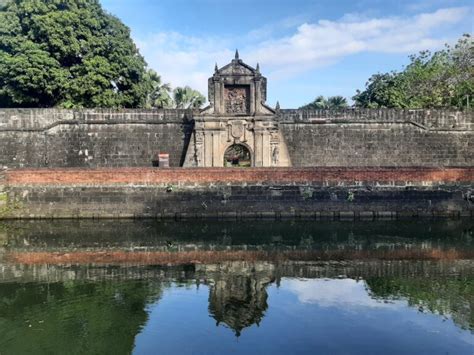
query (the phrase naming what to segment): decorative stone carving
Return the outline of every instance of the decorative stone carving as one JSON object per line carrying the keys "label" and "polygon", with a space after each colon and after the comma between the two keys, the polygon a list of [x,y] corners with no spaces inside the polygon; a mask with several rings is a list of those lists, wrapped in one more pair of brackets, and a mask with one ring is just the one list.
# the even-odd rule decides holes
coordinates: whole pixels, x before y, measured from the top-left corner
{"label": "decorative stone carving", "polygon": [[243,86],[225,86],[225,103],[226,113],[233,114],[249,114],[249,87]]}
{"label": "decorative stone carving", "polygon": [[280,154],[278,146],[274,146],[272,154],[272,165],[277,166],[279,161],[279,154]]}
{"label": "decorative stone carving", "polygon": [[242,121],[233,121],[231,125],[231,134],[233,138],[238,139],[239,139],[244,135],[245,131],[245,127]]}
{"label": "decorative stone carving", "polygon": [[201,166],[202,162],[203,150],[204,138],[204,134],[205,133],[197,131],[199,132],[195,132],[195,162],[196,166]]}

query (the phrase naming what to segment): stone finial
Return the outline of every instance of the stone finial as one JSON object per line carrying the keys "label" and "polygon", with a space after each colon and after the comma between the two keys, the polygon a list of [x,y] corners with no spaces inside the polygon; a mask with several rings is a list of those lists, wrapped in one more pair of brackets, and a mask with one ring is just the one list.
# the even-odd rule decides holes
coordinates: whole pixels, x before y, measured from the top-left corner
{"label": "stone finial", "polygon": [[218,66],[216,62],[215,64],[215,73],[219,72],[218,71]]}
{"label": "stone finial", "polygon": [[276,111],[280,111],[280,105],[278,100],[276,103],[275,109]]}
{"label": "stone finial", "polygon": [[260,70],[259,63],[257,63],[256,68],[256,72],[258,72],[259,74]]}
{"label": "stone finial", "polygon": [[239,54],[238,49],[236,49],[235,56],[235,60],[238,60],[239,58]]}

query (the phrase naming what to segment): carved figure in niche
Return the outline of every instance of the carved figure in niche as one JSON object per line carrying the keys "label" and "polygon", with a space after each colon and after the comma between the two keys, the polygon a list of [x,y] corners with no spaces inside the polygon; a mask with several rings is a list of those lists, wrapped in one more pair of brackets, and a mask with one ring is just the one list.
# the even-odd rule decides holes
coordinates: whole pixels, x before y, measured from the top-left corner
{"label": "carved figure in niche", "polygon": [[227,113],[238,114],[244,114],[248,113],[248,96],[246,87],[225,87],[225,105]]}
{"label": "carved figure in niche", "polygon": [[198,167],[199,165],[200,167],[202,160],[202,149],[204,142],[204,134],[201,132],[195,132],[195,153],[194,157]]}
{"label": "carved figure in niche", "polygon": [[279,160],[279,150],[278,146],[276,146],[273,148],[272,157],[272,161],[273,165],[277,165]]}

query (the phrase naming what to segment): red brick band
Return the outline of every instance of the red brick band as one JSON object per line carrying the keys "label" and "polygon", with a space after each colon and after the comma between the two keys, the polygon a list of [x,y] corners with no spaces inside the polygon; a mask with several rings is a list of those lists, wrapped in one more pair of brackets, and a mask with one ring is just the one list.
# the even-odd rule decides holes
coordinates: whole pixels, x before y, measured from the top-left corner
{"label": "red brick band", "polygon": [[217,183],[291,183],[326,182],[330,183],[345,182],[430,182],[437,183],[474,182],[474,168],[449,168],[443,169],[429,168],[325,168],[250,168],[246,169],[224,168],[192,168],[188,169],[180,168],[163,169],[151,168],[112,168],[90,169],[71,168],[63,169],[24,169],[10,170],[5,173],[6,183],[13,185],[68,185],[121,184],[167,184],[184,183],[188,184]]}

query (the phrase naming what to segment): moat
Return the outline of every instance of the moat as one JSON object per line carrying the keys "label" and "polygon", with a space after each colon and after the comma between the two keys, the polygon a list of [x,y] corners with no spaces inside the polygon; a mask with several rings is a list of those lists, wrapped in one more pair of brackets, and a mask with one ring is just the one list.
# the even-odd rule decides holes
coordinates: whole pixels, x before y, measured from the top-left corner
{"label": "moat", "polygon": [[57,220],[1,222],[0,230],[0,354],[62,354],[241,353],[308,353],[472,354],[474,342],[474,221],[470,219],[443,220],[411,219],[395,221],[202,221],[163,222],[152,220]]}

